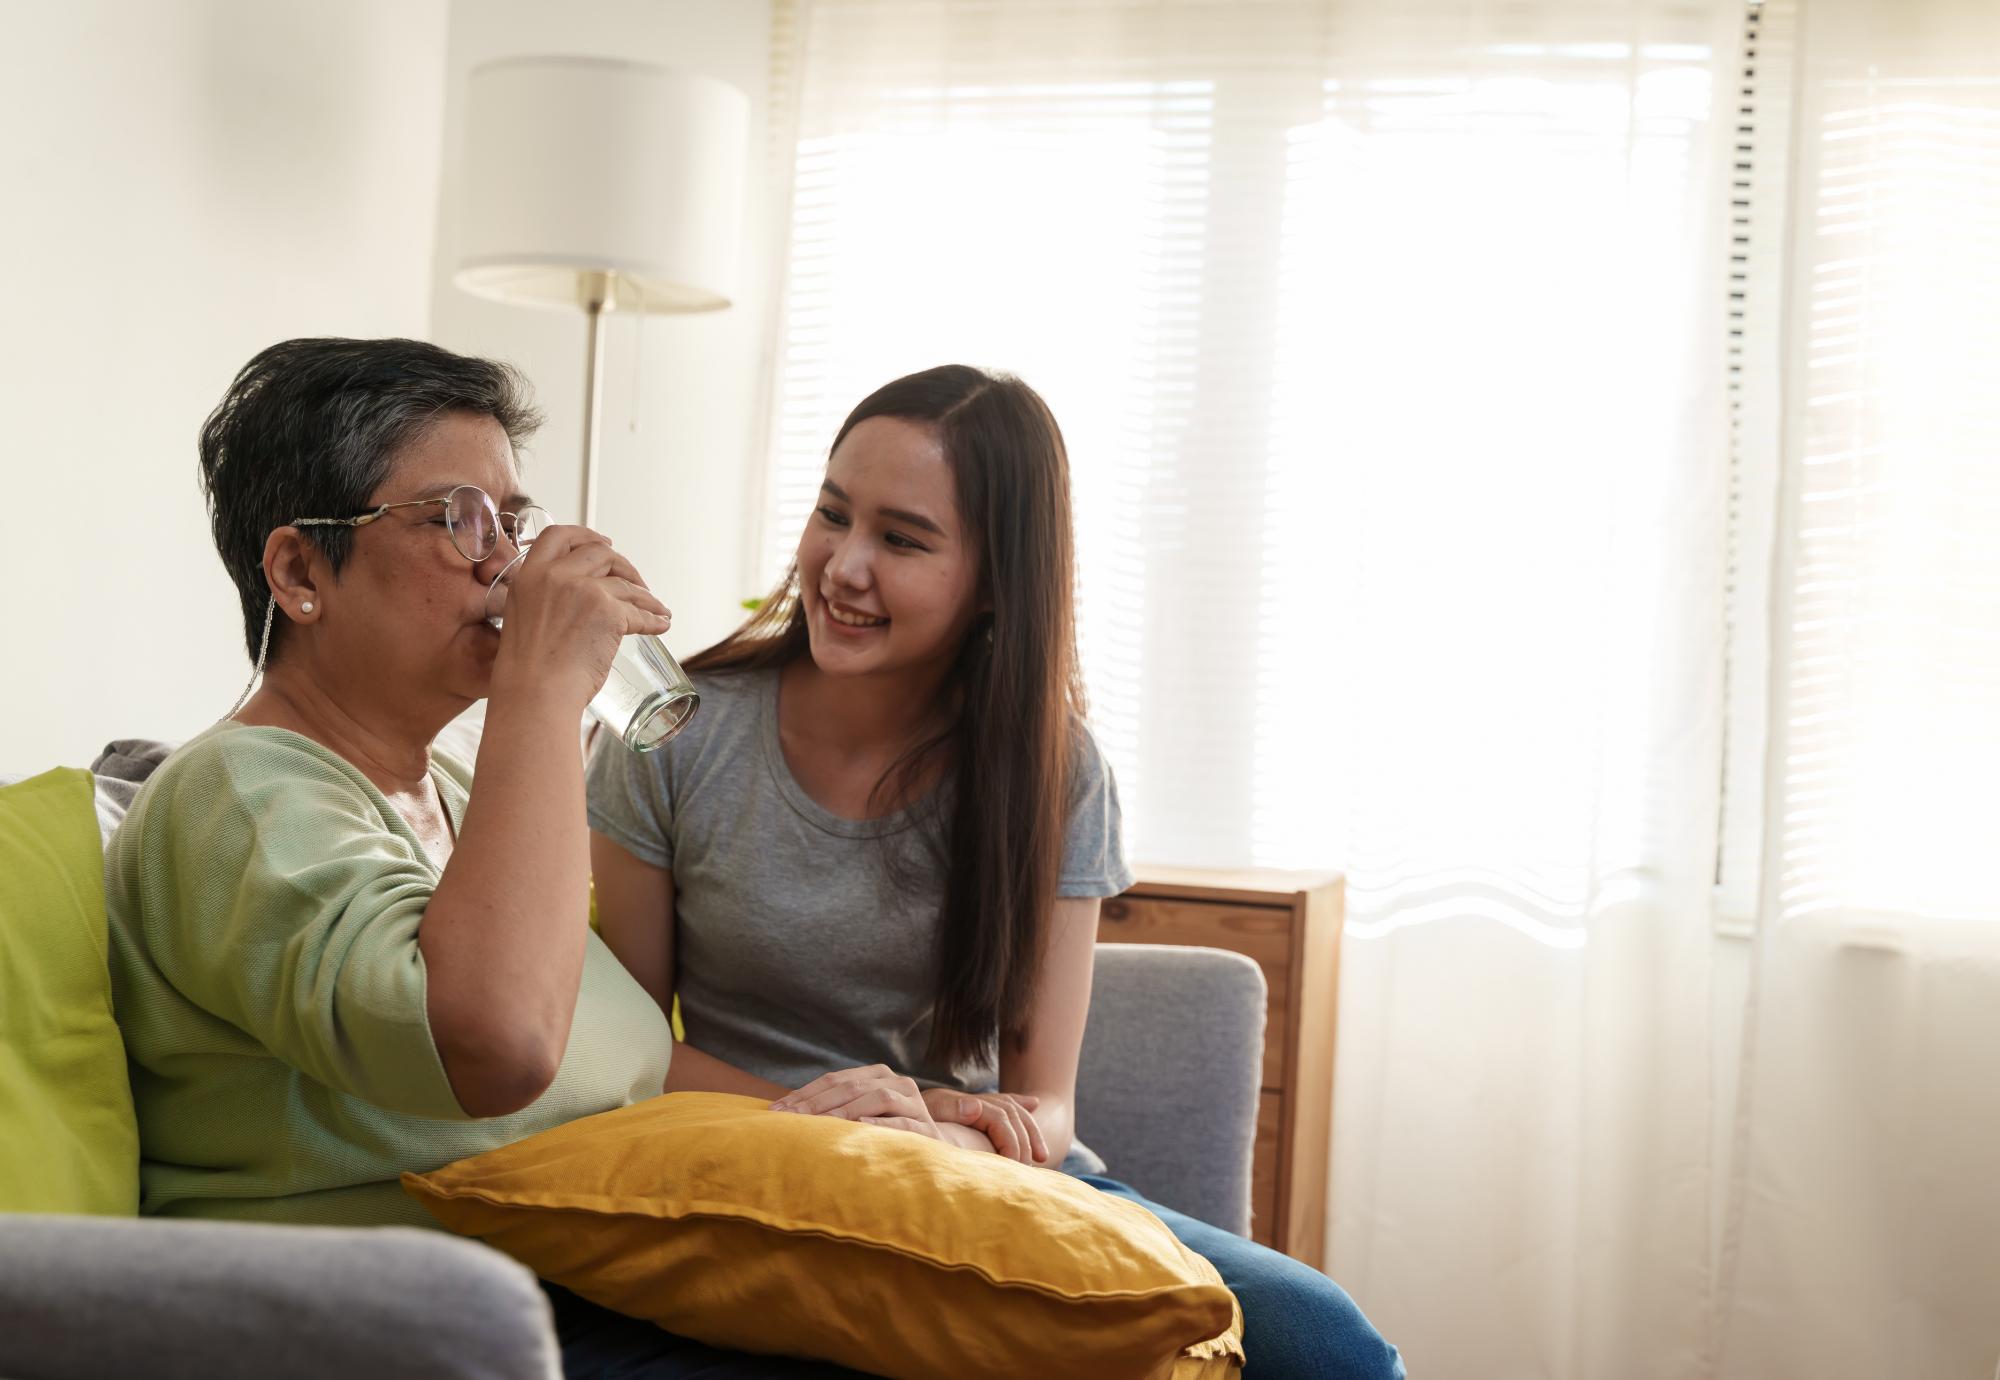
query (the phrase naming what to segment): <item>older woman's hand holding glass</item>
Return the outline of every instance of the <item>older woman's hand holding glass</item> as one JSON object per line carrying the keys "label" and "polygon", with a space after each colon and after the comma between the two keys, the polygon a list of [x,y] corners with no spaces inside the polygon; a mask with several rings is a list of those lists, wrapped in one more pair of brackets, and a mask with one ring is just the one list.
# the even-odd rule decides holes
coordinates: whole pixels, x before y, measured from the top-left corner
{"label": "older woman's hand holding glass", "polygon": [[[659,637],[648,633],[631,633],[622,638],[605,677],[589,705],[594,716],[630,749],[643,753],[657,749],[688,723],[701,702],[694,684]],[[502,628],[516,572],[525,564],[529,549],[548,527],[548,515],[539,508],[530,507],[512,515],[496,515],[496,523],[511,517],[508,534],[520,552],[500,572],[489,587],[487,602],[488,622]]]}

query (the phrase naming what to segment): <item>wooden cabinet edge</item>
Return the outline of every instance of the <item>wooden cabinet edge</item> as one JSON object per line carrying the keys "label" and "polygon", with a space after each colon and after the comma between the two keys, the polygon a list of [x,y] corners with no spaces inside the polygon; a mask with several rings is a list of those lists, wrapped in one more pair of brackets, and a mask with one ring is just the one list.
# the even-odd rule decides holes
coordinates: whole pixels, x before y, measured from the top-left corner
{"label": "wooden cabinet edge", "polygon": [[1334,871],[1306,871],[1249,869],[1217,870],[1149,864],[1134,866],[1134,890],[1150,896],[1222,901],[1238,904],[1283,909],[1296,898],[1343,882],[1342,874]]}
{"label": "wooden cabinet edge", "polygon": [[1319,1269],[1327,1268],[1326,1230],[1337,1026],[1339,948],[1344,915],[1344,889],[1337,884],[1299,896],[1297,943],[1292,969],[1296,1004],[1291,1024],[1289,1120],[1284,1174],[1287,1193],[1284,1222],[1288,1253]]}

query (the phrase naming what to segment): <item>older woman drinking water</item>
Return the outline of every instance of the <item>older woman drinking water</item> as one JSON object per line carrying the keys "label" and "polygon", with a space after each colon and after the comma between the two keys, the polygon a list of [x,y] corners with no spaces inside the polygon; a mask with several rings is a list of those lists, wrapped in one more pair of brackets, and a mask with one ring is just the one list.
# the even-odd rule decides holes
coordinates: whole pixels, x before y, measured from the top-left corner
{"label": "older woman drinking water", "polygon": [[[142,1144],[144,1212],[295,1223],[433,1225],[397,1180],[662,1091],[673,1047],[666,1017],[587,926],[590,860],[578,722],[625,635],[665,631],[669,612],[604,536],[577,526],[548,527],[515,574],[504,636],[485,620],[487,586],[517,553],[512,538],[528,506],[515,451],[537,421],[512,370],[415,341],[292,340],[261,352],[241,371],[201,432],[201,472],[218,550],[239,596],[247,651],[265,677],[233,714],[184,744],[153,776],[115,839],[106,864],[115,1002],[129,1055]],[[721,1353],[554,1293],[567,1371],[641,1376],[829,1374],[832,1368]],[[489,701],[476,771],[431,747],[441,728],[481,697]]]}

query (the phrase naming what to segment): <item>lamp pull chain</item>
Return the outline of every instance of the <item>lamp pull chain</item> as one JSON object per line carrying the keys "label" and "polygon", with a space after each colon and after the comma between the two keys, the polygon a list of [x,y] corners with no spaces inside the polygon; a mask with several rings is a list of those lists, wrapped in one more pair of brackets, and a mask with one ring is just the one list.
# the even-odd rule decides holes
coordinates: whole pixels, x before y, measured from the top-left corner
{"label": "lamp pull chain", "polygon": [[632,352],[633,365],[628,394],[627,433],[636,435],[641,428],[637,409],[638,400],[642,395],[642,380],[644,376],[644,353],[646,338],[646,316],[642,313],[635,313],[632,317]]}

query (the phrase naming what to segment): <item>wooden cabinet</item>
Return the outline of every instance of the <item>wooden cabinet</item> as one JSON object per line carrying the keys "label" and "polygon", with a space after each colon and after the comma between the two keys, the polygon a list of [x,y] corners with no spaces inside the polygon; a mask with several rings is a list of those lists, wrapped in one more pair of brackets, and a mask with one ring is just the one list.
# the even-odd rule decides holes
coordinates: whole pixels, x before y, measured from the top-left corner
{"label": "wooden cabinet", "polygon": [[1267,980],[1269,997],[1252,1185],[1253,1238],[1318,1268],[1324,1267],[1339,939],[1343,907],[1342,881],[1338,874],[1139,867],[1135,886],[1102,906],[1099,935],[1102,942],[1198,945],[1239,951],[1259,963]]}

